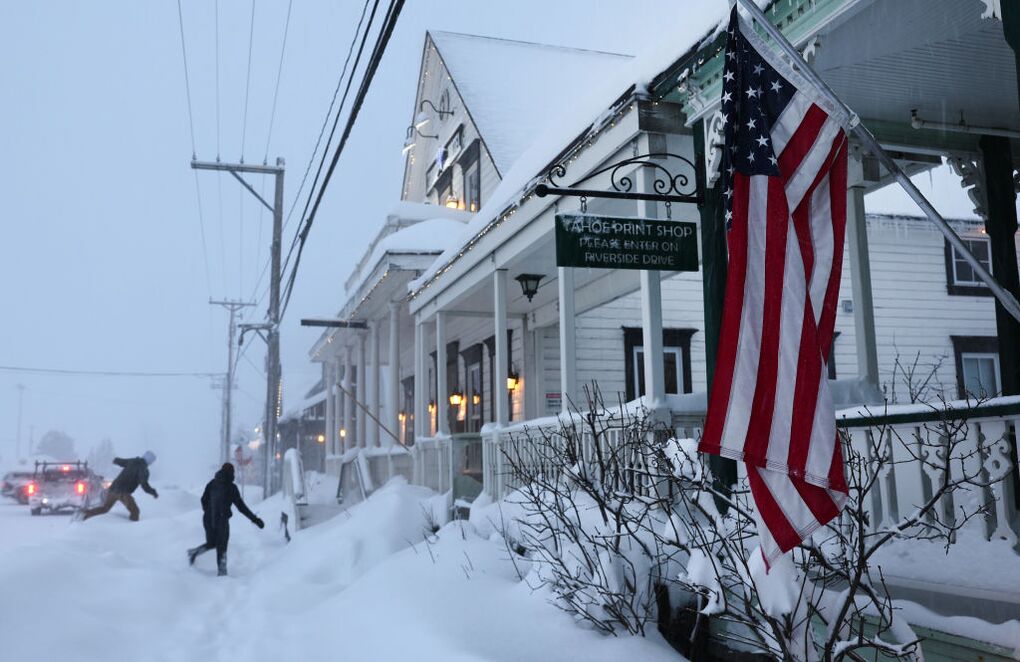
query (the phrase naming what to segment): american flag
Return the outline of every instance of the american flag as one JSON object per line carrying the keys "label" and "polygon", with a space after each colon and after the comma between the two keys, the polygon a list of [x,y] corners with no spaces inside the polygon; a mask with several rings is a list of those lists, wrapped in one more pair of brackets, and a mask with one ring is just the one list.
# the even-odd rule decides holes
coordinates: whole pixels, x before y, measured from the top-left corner
{"label": "american flag", "polygon": [[841,270],[846,214],[847,138],[848,114],[825,98],[759,37],[734,7],[729,24],[721,108],[725,121],[722,184],[725,196],[729,262],[717,365],[700,451],[744,461],[759,521],[759,536],[766,567],[840,513],[848,492],[825,365],[831,348]]}

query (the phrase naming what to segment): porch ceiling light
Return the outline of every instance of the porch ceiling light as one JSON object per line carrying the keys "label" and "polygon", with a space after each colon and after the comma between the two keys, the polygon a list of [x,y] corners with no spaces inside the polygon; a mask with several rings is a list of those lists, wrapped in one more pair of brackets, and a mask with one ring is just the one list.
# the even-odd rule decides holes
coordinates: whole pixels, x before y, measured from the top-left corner
{"label": "porch ceiling light", "polygon": [[521,284],[522,292],[525,295],[530,303],[537,292],[540,281],[544,278],[544,275],[534,274],[521,274],[516,277],[516,280]]}
{"label": "porch ceiling light", "polygon": [[464,401],[464,394],[458,391],[455,391],[450,394],[449,398],[449,402],[451,406],[459,407]]}

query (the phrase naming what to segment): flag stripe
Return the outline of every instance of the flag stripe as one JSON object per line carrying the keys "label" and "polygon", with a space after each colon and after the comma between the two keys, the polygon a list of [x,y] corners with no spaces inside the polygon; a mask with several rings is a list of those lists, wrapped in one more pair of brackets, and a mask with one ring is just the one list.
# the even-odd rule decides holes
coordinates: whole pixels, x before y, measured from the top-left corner
{"label": "flag stripe", "polygon": [[792,66],[781,59],[732,10],[721,103],[725,119],[724,184],[726,188],[730,259],[718,357],[701,450],[743,460],[758,519],[758,535],[766,566],[835,517],[847,499],[841,443],[836,431],[833,403],[824,367],[830,352],[841,273],[846,216],[846,138],[841,125],[848,120],[838,109],[823,110],[818,94]]}

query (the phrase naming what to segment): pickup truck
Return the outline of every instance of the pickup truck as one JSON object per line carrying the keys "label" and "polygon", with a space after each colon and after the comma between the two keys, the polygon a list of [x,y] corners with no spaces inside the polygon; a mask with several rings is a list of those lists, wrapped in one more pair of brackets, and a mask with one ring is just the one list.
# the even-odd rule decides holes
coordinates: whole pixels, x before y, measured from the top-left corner
{"label": "pickup truck", "polygon": [[44,512],[75,511],[89,507],[99,502],[102,498],[104,489],[102,479],[89,469],[87,462],[36,462],[32,482],[27,485],[28,497],[31,515],[39,515]]}

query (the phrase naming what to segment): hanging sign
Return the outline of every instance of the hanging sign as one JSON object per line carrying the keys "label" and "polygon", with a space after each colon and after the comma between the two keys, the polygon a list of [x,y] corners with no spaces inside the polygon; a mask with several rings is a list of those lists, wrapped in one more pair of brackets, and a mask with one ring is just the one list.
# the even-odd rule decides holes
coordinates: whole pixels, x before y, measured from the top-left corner
{"label": "hanging sign", "polygon": [[697,271],[699,266],[696,226],[693,222],[651,219],[601,216],[581,213],[556,214],[556,266],[675,271]]}

